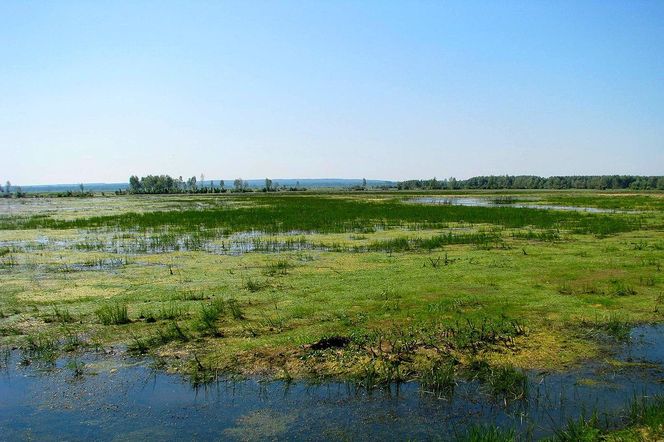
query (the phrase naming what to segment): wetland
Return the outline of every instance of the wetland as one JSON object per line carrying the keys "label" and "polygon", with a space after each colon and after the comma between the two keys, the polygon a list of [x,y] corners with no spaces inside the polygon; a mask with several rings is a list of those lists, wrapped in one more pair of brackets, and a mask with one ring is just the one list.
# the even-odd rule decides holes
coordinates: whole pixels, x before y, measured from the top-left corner
{"label": "wetland", "polygon": [[483,192],[459,193],[355,192],[302,192],[291,194],[121,196],[0,200],[0,347],[4,355],[0,382],[2,431],[13,438],[130,439],[164,430],[164,438],[211,439],[363,439],[369,427],[373,438],[468,440],[573,440],[581,433],[614,440],[657,440],[662,431],[664,293],[661,266],[664,259],[664,194],[655,192]]}

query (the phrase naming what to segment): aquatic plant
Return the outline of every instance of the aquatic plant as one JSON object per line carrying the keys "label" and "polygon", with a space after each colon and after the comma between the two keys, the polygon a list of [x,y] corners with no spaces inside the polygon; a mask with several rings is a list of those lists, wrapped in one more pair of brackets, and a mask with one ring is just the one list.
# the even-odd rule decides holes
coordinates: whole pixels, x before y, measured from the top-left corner
{"label": "aquatic plant", "polygon": [[76,358],[71,358],[66,364],[66,368],[70,370],[72,373],[73,377],[78,378],[84,375],[85,363]]}
{"label": "aquatic plant", "polygon": [[58,348],[57,341],[51,337],[45,334],[38,334],[36,335],[28,335],[26,338],[26,343],[23,349],[27,356],[37,359],[49,362],[53,362],[57,358],[58,352]]}
{"label": "aquatic plant", "polygon": [[492,366],[484,360],[473,360],[468,368],[472,378],[479,380],[485,387],[488,392],[493,396],[502,398],[505,403],[526,398],[528,390],[528,378],[524,371],[518,369],[511,365],[496,366]]}
{"label": "aquatic plant", "polygon": [[210,303],[205,303],[200,306],[198,318],[197,327],[201,332],[208,333],[214,335],[218,335],[217,322],[219,318],[225,310],[225,305],[224,300],[220,298],[216,298]]}
{"label": "aquatic plant", "polygon": [[456,437],[455,440],[459,442],[514,442],[516,439],[516,432],[512,429],[503,429],[494,425],[473,425],[463,434]]}
{"label": "aquatic plant", "polygon": [[[221,228],[234,232],[258,230],[269,233],[282,233],[291,231],[344,232],[365,232],[369,225],[391,225],[396,226],[411,223],[431,227],[443,227],[452,222],[501,225],[510,228],[534,227],[542,229],[554,229],[565,228],[577,233],[604,235],[634,230],[641,226],[639,217],[612,214],[611,216],[598,214],[504,207],[435,206],[402,202],[397,199],[388,199],[376,201],[363,201],[358,199],[299,196],[253,195],[249,197],[235,197],[237,201],[255,204],[233,208],[221,207],[119,214],[70,219],[60,219],[42,215],[5,217],[0,218],[0,229],[79,229],[104,227],[121,230],[133,229],[143,231],[169,226],[173,232],[203,232],[210,229]],[[200,236],[192,241],[198,242]]]}
{"label": "aquatic plant", "polygon": [[431,365],[420,374],[419,380],[421,389],[423,392],[435,394],[435,395],[449,397],[453,394],[456,383],[455,382],[455,377],[454,364],[450,361],[436,360],[431,363]]}
{"label": "aquatic plant", "polygon": [[602,432],[599,426],[599,421],[597,415],[593,414],[587,419],[583,414],[576,419],[571,419],[567,422],[566,426],[555,430],[555,435],[553,439],[556,442],[596,442],[600,441]]}

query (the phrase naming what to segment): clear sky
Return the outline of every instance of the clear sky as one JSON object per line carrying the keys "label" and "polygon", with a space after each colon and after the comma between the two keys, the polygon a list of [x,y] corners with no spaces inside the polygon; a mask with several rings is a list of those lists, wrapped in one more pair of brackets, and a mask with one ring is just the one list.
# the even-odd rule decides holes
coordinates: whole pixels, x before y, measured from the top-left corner
{"label": "clear sky", "polygon": [[664,1],[415,1],[180,1],[5,1],[0,2],[0,181],[27,184],[125,181],[130,174],[167,173],[175,176],[304,178],[329,177],[398,179],[501,174],[664,174]]}

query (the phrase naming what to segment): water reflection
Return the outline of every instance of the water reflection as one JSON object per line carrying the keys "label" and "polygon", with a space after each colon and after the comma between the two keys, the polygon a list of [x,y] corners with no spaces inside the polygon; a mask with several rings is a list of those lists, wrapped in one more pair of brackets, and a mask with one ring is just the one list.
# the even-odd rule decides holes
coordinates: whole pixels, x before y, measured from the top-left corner
{"label": "water reflection", "polygon": [[31,439],[105,440],[146,438],[171,440],[192,439],[340,439],[452,439],[472,424],[489,423],[515,428],[525,438],[546,436],[569,419],[596,410],[604,421],[615,424],[620,421],[622,408],[636,395],[663,394],[664,326],[642,326],[632,332],[632,343],[618,348],[615,358],[630,364],[589,363],[575,370],[559,373],[530,372],[528,398],[506,405],[485,393],[477,382],[460,381],[452,397],[448,399],[422,393],[415,382],[368,391],[347,383],[334,382],[319,384],[223,380],[195,389],[183,378],[147,368],[144,362],[93,354],[86,355],[81,360],[86,363],[83,376],[76,377],[64,358],[49,368],[36,365],[20,367],[20,354],[13,352],[8,355],[0,377],[0,430],[3,438],[12,440]]}
{"label": "water reflection", "polygon": [[579,211],[593,213],[617,213],[620,211],[609,209],[605,209],[590,207],[568,206],[526,203],[515,200],[511,201],[500,199],[497,200],[488,198],[462,197],[421,197],[408,200],[413,203],[439,205],[448,205],[478,207],[508,207],[533,209],[554,210]]}

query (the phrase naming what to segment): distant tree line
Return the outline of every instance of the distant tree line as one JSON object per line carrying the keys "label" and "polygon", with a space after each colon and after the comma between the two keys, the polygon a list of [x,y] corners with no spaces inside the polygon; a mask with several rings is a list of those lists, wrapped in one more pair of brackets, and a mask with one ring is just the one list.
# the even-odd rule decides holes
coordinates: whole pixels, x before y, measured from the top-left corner
{"label": "distant tree line", "polygon": [[224,180],[204,182],[202,174],[199,182],[195,176],[183,181],[183,177],[174,178],[168,175],[150,175],[140,178],[134,175],[129,178],[129,186],[127,191],[119,190],[115,194],[133,193],[131,194],[163,194],[186,193],[222,193],[231,192],[238,193],[251,192],[257,190],[261,190],[265,192],[288,191],[301,191],[307,189],[299,186],[299,182],[294,186],[290,187],[282,186],[266,177],[263,189],[252,189],[247,181],[240,178],[234,179],[232,188],[226,188]]}
{"label": "distant tree line", "polygon": [[4,187],[0,184],[0,195],[4,198],[11,198],[12,196],[16,198],[22,198],[26,196],[26,193],[21,190],[23,189],[19,186],[12,186],[11,182],[8,179]]}
{"label": "distant tree line", "polygon": [[546,178],[537,176],[522,175],[518,176],[503,175],[501,176],[479,176],[470,178],[466,180],[459,180],[452,178],[439,180],[435,178],[428,180],[411,180],[399,182],[397,186],[399,190],[486,189],[594,189],[598,190],[615,189],[652,190],[656,189],[664,190],[664,176],[642,176],[620,175],[596,176],[554,176]]}
{"label": "distant tree line", "polygon": [[[204,186],[202,182],[198,182],[197,178],[193,176],[185,181],[182,177],[174,178],[168,175],[150,175],[140,178],[133,174],[129,179],[129,186],[126,192],[136,194],[159,194],[182,193],[216,193],[225,192],[224,181],[221,182],[217,188],[212,180],[208,186]],[[121,190],[115,193],[123,193]]]}

